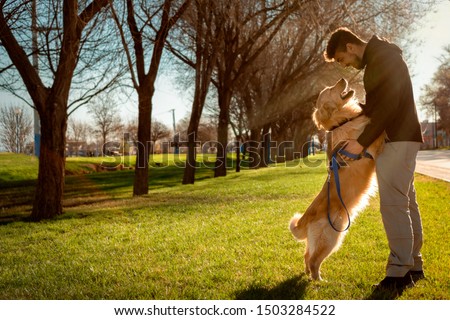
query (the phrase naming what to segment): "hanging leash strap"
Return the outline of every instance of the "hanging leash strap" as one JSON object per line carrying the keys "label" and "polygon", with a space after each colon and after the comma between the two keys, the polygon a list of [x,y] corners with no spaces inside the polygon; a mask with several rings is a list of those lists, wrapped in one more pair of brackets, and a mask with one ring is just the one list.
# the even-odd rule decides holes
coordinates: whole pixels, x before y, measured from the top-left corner
{"label": "hanging leash strap", "polygon": [[[353,154],[343,150],[344,146],[340,148],[342,149],[337,149],[337,151],[333,152],[330,163],[327,181],[328,185],[328,197],[327,214],[329,223],[334,230],[338,232],[344,232],[348,230],[351,224],[350,215],[341,195],[341,190],[339,176],[339,169],[341,165],[338,159],[338,155],[340,154],[344,155],[353,160],[358,160],[364,157],[371,159],[374,158],[365,150],[363,154]],[[347,215],[348,223],[344,230],[340,230],[336,228],[331,220],[330,205],[330,200],[331,178],[331,174],[333,174],[336,186],[337,195]]]}
{"label": "hanging leash strap", "polygon": [[344,155],[353,160],[359,160],[363,157],[368,158],[373,160],[373,159],[372,155],[365,150],[364,151],[363,153],[359,154],[353,154],[348,152],[348,151],[342,149],[337,152],[338,153]]}

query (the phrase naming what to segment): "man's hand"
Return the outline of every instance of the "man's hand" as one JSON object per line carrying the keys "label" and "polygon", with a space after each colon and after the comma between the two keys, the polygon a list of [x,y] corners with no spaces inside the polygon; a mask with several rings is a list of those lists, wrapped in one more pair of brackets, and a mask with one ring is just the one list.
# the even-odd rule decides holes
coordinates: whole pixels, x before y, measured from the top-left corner
{"label": "man's hand", "polygon": [[[364,148],[363,146],[359,144],[357,140],[348,140],[348,142],[343,150],[347,151],[349,153],[357,155],[361,154],[363,152]],[[339,155],[345,160],[350,161],[354,160],[342,154]]]}

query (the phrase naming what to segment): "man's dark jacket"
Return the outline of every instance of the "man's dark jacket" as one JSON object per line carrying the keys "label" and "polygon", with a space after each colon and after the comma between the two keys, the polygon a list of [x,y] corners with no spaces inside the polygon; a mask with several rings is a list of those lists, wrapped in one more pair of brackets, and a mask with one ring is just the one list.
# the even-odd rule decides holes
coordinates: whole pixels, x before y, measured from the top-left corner
{"label": "man's dark jacket", "polygon": [[385,131],[387,135],[388,140],[392,142],[399,141],[410,141],[423,142],[420,125],[414,101],[411,79],[405,62],[403,59],[401,49],[395,45],[379,38],[374,35],[367,45],[363,57],[363,65],[365,65],[364,84],[366,95],[366,101],[362,111],[372,120],[357,140],[362,146],[367,147],[378,137]]}

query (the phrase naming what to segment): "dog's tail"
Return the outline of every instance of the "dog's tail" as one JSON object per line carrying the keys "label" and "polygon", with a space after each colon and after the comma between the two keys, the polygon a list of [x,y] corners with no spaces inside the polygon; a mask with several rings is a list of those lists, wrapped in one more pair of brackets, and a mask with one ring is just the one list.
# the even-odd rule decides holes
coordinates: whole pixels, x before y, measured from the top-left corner
{"label": "dog's tail", "polygon": [[302,215],[298,213],[296,213],[291,219],[289,224],[289,228],[291,232],[296,239],[300,241],[305,240],[307,236],[306,227],[302,223],[301,219]]}

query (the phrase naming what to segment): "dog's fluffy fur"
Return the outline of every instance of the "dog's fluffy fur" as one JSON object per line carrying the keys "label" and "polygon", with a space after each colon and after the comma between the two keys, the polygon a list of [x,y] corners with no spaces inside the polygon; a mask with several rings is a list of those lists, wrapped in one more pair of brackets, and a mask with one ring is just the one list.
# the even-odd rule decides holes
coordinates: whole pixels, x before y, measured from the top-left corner
{"label": "dog's fluffy fur", "polygon": [[[321,280],[320,267],[323,261],[332,253],[338,249],[346,233],[334,230],[330,224],[327,217],[328,208],[327,181],[320,192],[303,215],[295,214],[290,222],[289,227],[295,238],[300,241],[306,241],[306,248],[304,256],[305,266],[305,271],[312,279]],[[328,140],[328,150],[335,150],[344,140],[357,139],[371,119],[361,114],[361,108],[354,97],[354,90],[347,91],[347,83],[346,79],[342,79],[333,86],[325,88],[319,95],[313,115],[313,119],[317,127],[330,132],[331,136]],[[349,161],[339,169],[339,175],[342,197],[350,215],[350,220],[354,219],[359,211],[367,205],[368,199],[375,187],[375,161],[368,158],[364,158],[354,161]],[[337,230],[344,230],[349,222],[345,211],[337,195],[336,186],[333,174],[331,174],[330,193],[330,206],[329,210],[332,223]],[[366,150],[375,158],[378,156],[382,149],[384,138],[384,133]]]}

